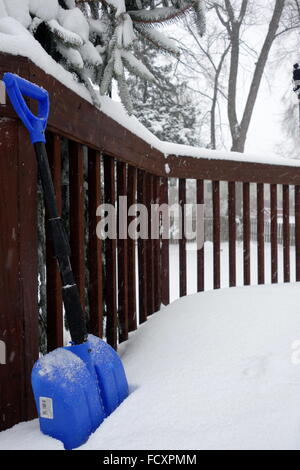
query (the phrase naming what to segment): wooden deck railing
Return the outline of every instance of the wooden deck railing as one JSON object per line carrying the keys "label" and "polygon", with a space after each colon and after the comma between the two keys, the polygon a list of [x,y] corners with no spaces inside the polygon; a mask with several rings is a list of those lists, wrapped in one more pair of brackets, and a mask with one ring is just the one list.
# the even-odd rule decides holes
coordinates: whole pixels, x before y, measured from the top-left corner
{"label": "wooden deck railing", "polygon": [[[47,145],[58,203],[60,211],[65,203],[62,193],[62,159],[68,159],[69,221],[72,262],[82,302],[89,314],[89,331],[106,339],[114,348],[152,314],[170,302],[169,240],[138,240],[138,246],[132,239],[100,240],[95,233],[99,219],[95,212],[101,202],[114,204],[119,196],[127,195],[129,206],[135,202],[145,204],[148,208],[153,203],[168,203],[168,178],[178,178],[179,202],[183,207],[186,200],[186,179],[196,179],[196,201],[200,204],[204,203],[204,182],[209,181],[212,186],[213,226],[213,280],[215,289],[220,288],[222,279],[221,240],[220,182],[226,182],[228,189],[229,283],[232,288],[237,282],[237,261],[236,257],[237,233],[236,207],[237,203],[237,182],[242,183],[243,224],[243,273],[245,286],[251,284],[251,264],[253,257],[257,257],[258,284],[264,284],[265,278],[264,200],[268,184],[271,202],[271,237],[272,259],[270,269],[273,283],[278,282],[278,247],[277,230],[278,184],[283,188],[283,210],[284,282],[290,282],[290,239],[289,220],[290,214],[295,215],[296,280],[300,281],[300,168],[265,164],[186,157],[165,156],[45,73],[26,59],[2,54],[0,58],[0,72],[14,72],[46,88],[51,96],[51,111],[48,128]],[[37,210],[37,174],[35,158],[27,133],[8,104],[0,109],[0,339],[5,342],[7,351],[6,364],[0,366],[0,430],[36,415],[30,385],[30,371],[38,355],[38,335]],[[56,262],[52,257],[49,240],[46,238],[47,300],[47,346],[49,351],[63,344],[63,312],[59,277]],[[251,252],[250,183],[255,183],[257,191],[257,253]],[[187,244],[184,238],[179,243],[179,268],[178,275],[181,297],[187,294]],[[205,290],[205,248],[197,250],[197,288],[199,292]],[[295,192],[295,203],[290,207],[290,188]],[[153,221],[149,217],[149,232]],[[131,221],[129,217],[125,231]]]}

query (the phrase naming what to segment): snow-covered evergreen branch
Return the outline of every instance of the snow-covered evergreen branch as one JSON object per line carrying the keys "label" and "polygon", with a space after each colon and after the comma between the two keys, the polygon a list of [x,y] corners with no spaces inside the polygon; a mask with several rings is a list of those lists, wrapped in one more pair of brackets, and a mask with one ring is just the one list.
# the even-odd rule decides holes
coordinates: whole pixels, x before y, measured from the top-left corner
{"label": "snow-covered evergreen branch", "polygon": [[170,22],[190,12],[194,13],[202,33],[205,26],[204,4],[205,0],[49,0],[0,0],[0,17],[12,16],[41,42],[46,51],[62,64],[66,68],[76,75],[78,79],[86,85],[90,92],[96,106],[101,105],[96,91],[99,87],[101,95],[110,93],[112,79],[116,80],[122,103],[130,114],[132,110],[132,105],[127,86],[128,72],[150,82],[155,82],[156,78],[146,65],[134,54],[133,45],[139,39],[144,38],[159,49],[175,55],[179,53],[175,43],[158,31],[156,25]]}

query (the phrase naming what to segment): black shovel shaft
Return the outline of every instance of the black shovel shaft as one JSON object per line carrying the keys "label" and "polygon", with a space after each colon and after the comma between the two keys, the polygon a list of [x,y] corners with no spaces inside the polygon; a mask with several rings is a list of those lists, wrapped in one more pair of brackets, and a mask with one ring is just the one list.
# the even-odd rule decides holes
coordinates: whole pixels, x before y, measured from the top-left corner
{"label": "black shovel shaft", "polygon": [[51,236],[54,255],[57,259],[62,281],[62,291],[66,317],[70,332],[73,344],[80,344],[86,341],[87,335],[83,309],[82,308],[78,288],[75,282],[70,260],[70,248],[65,228],[62,220],[59,216],[56,200],[54,187],[48,160],[45,144],[39,142],[34,144],[35,151],[44,195],[45,203],[49,217],[48,222],[48,229]]}

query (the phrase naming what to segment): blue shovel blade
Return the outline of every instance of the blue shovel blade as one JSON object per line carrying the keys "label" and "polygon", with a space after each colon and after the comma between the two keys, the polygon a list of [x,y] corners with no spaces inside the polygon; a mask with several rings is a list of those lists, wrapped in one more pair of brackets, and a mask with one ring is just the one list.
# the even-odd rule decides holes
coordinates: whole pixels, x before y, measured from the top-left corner
{"label": "blue shovel blade", "polygon": [[113,412],[128,395],[128,384],[122,363],[117,353],[104,341],[94,336],[90,335],[86,343],[65,348],[60,348],[46,355],[35,364],[32,373],[32,385],[39,416],[41,431],[45,434],[62,441],[66,449],[73,449],[83,444],[109,414]]}

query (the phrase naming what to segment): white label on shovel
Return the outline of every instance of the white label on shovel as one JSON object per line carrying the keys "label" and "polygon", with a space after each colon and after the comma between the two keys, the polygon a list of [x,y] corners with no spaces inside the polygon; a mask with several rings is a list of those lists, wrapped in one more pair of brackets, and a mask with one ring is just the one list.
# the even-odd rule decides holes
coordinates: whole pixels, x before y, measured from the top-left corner
{"label": "white label on shovel", "polygon": [[49,419],[53,419],[53,400],[50,398],[44,397],[40,397],[40,417],[43,418]]}
{"label": "white label on shovel", "polygon": [[6,90],[5,85],[3,81],[0,81],[0,105],[6,105]]}

